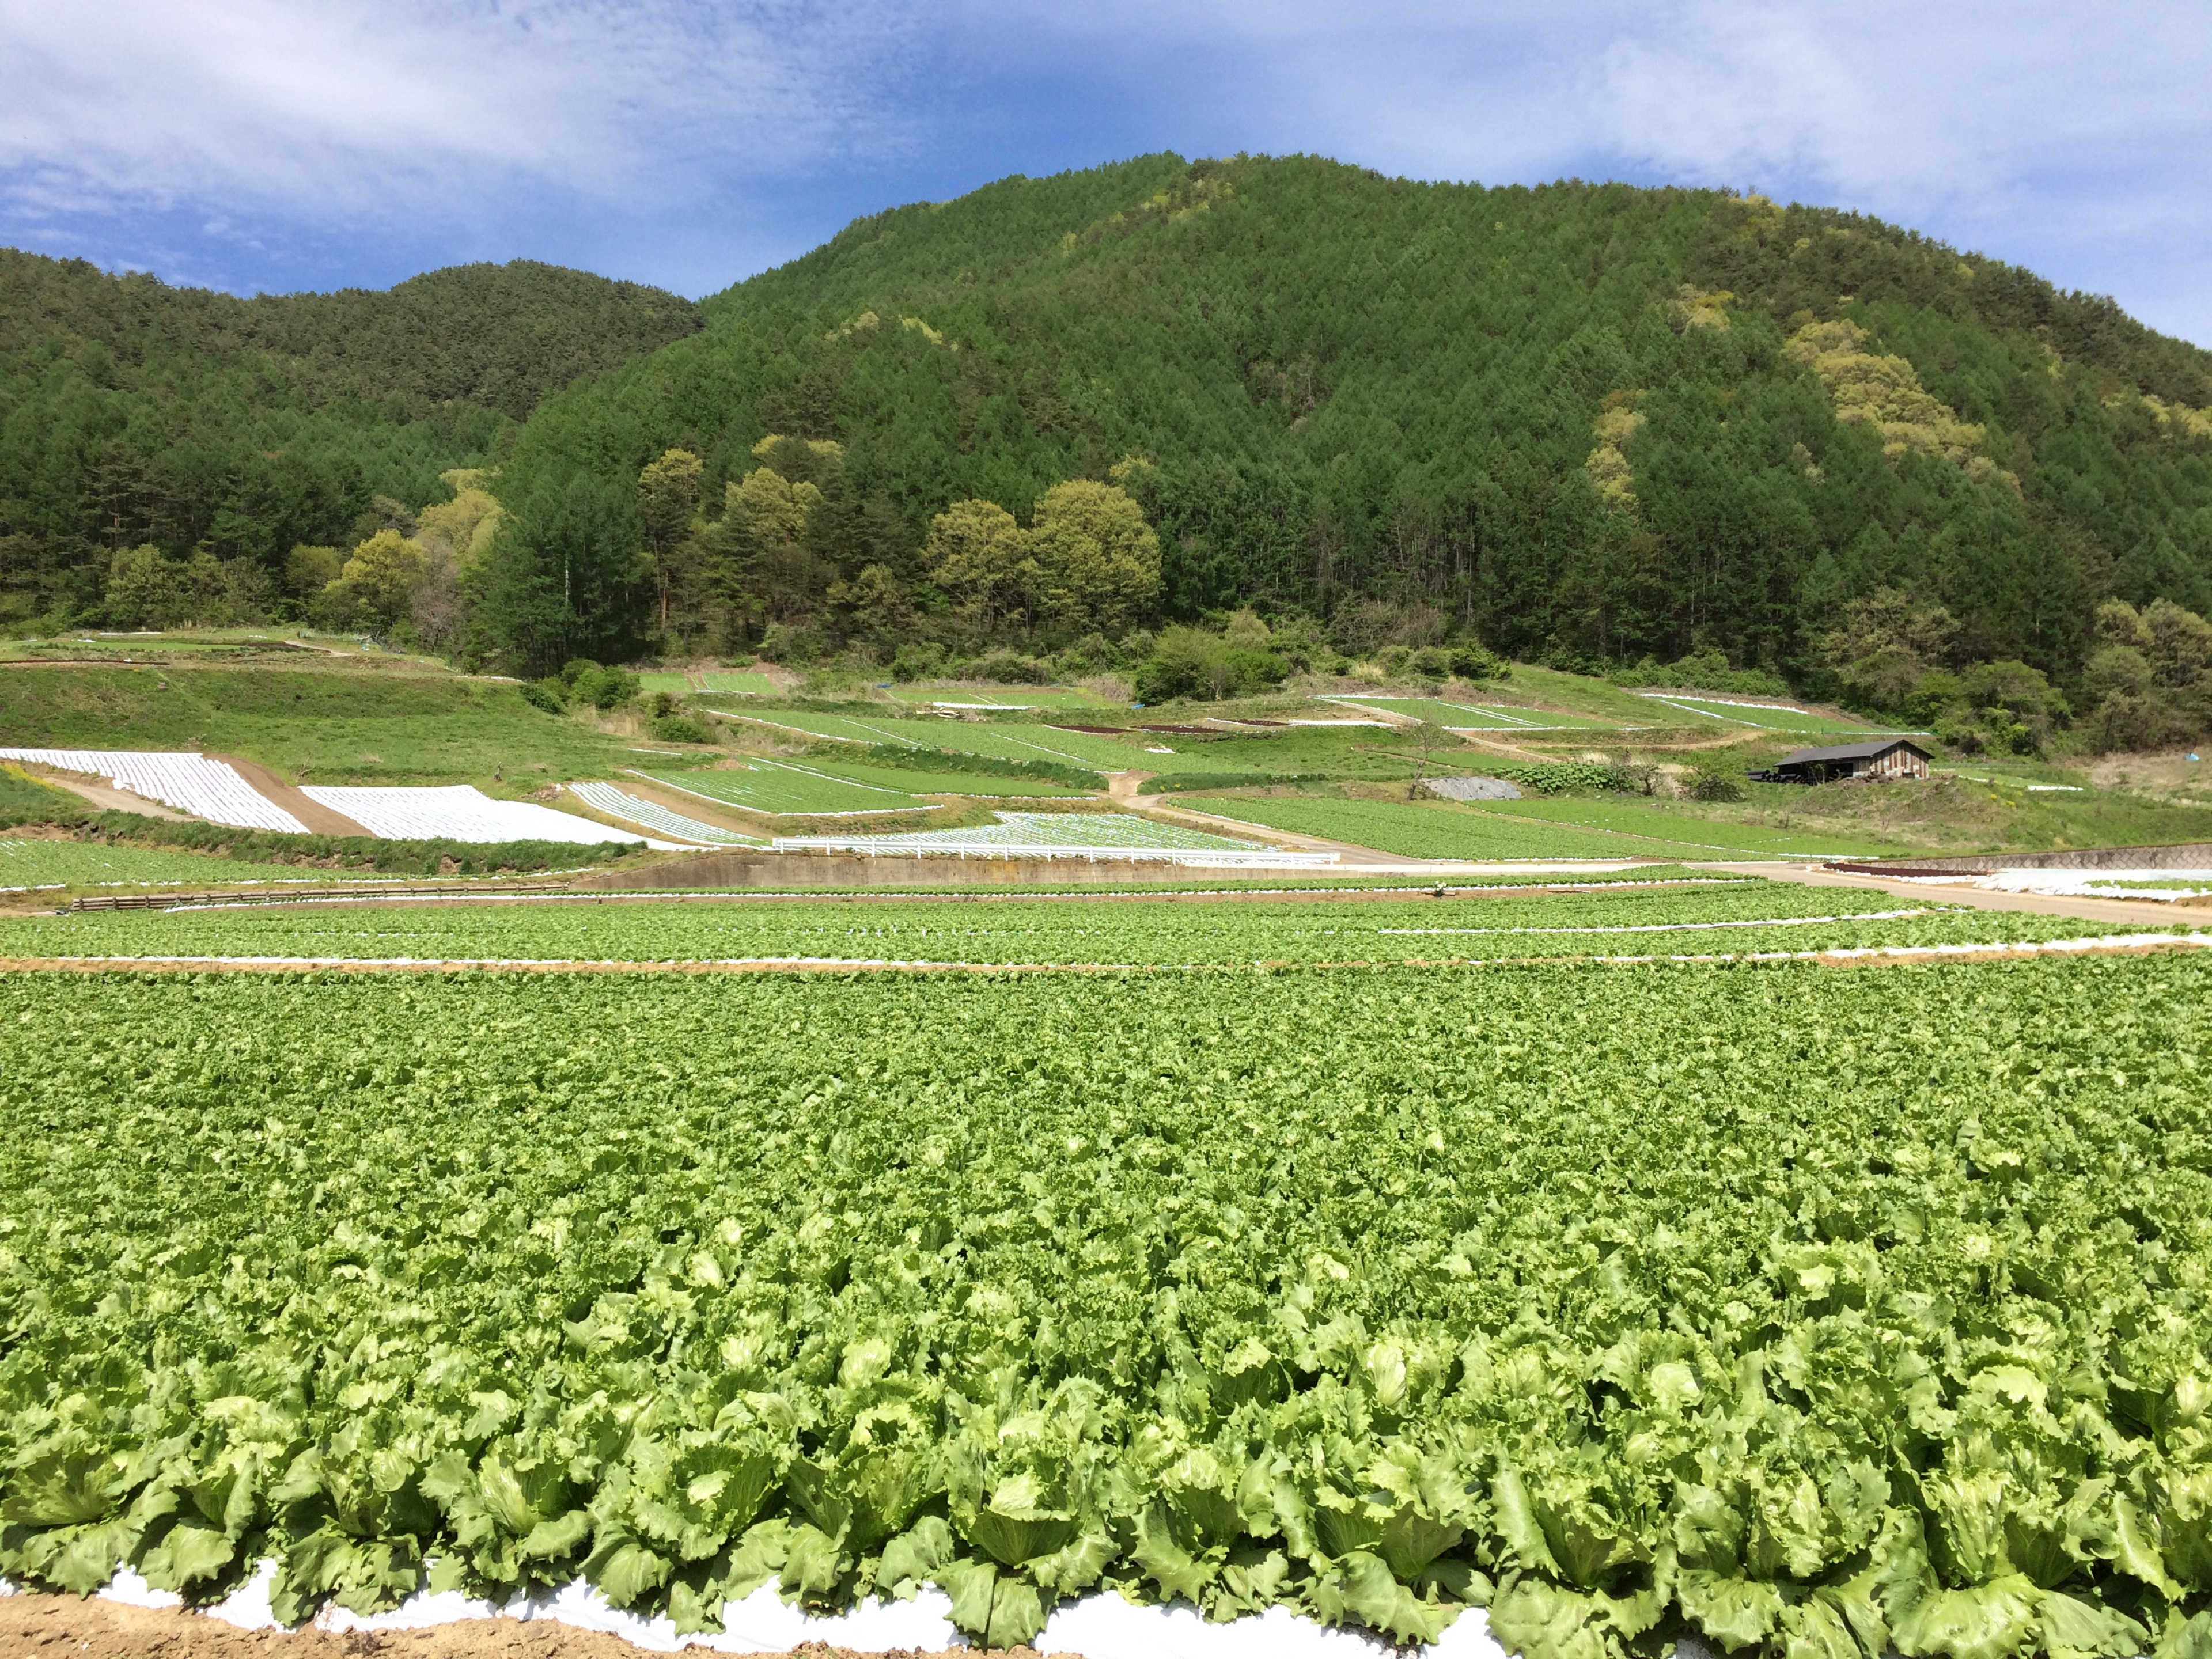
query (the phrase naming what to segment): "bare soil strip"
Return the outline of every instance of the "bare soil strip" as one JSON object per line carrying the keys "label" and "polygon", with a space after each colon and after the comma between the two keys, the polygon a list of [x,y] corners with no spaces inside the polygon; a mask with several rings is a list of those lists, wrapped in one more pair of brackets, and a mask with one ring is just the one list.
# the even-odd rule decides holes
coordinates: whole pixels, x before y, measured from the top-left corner
{"label": "bare soil strip", "polygon": [[[96,1597],[24,1594],[0,1597],[0,1655],[77,1656],[77,1659],[635,1659],[641,1650],[619,1637],[543,1620],[524,1621],[503,1618],[465,1621],[404,1632],[337,1633],[308,1626],[295,1632],[240,1630],[209,1616],[180,1609],[148,1609]],[[817,1644],[795,1650],[805,1659],[864,1659],[860,1651]],[[1030,1649],[1008,1650],[960,1650],[957,1659],[1036,1659]],[[921,1650],[901,1650],[883,1659],[933,1659]]]}

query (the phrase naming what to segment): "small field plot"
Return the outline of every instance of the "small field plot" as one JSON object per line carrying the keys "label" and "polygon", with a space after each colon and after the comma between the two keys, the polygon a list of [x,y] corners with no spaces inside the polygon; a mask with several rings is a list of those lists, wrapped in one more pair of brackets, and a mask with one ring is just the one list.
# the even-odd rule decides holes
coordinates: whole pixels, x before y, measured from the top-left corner
{"label": "small field plot", "polygon": [[1528,799],[1468,804],[1469,811],[1582,828],[1674,846],[1686,846],[1709,853],[1804,858],[1823,858],[1874,853],[1890,847],[1877,837],[1807,832],[1730,822],[1628,800]]}
{"label": "small field plot", "polygon": [[767,844],[759,838],[729,830],[678,812],[610,783],[587,781],[568,784],[568,792],[595,810],[665,836],[714,845],[762,846]]}
{"label": "small field plot", "polygon": [[535,841],[590,845],[615,842],[643,842],[664,848],[671,843],[623,831],[538,804],[492,799],[470,785],[436,787],[307,786],[302,791],[314,800],[347,816],[379,837],[391,839],[443,839],[475,843]]}
{"label": "small field plot", "polygon": [[1260,855],[1270,851],[1265,845],[1132,814],[1000,812],[994,824],[895,836],[777,839],[778,848],[818,848],[882,853],[960,852],[1039,854],[1079,856],[1109,856],[1158,853],[1218,854],[1226,855]]}
{"label": "small field plot", "polygon": [[754,696],[774,696],[780,694],[776,684],[767,674],[753,671],[708,671],[695,677],[699,689],[712,693]]}
{"label": "small field plot", "polygon": [[[1131,732],[1128,740],[1067,730],[1039,722],[940,720],[891,715],[879,718],[792,711],[753,718],[759,724],[860,744],[890,744],[937,749],[1009,761],[1054,761],[1101,771],[1202,769],[1208,764],[1203,738],[1176,751],[1173,738],[1139,731]],[[1154,748],[1175,751],[1164,754],[1150,752]]]}
{"label": "small field plot", "polygon": [[217,885],[228,884],[363,879],[358,872],[319,870],[313,867],[253,863],[179,850],[106,845],[71,841],[0,837],[0,890],[12,891],[49,887],[103,885]]}
{"label": "small field plot", "polygon": [[1786,704],[1760,702],[1721,697],[1647,691],[1636,694],[1658,708],[1669,708],[1718,724],[1729,724],[1788,732],[1887,735],[1865,722],[1846,715],[1832,714]]}
{"label": "small field plot", "polygon": [[1577,828],[1480,815],[1457,804],[1398,802],[1271,796],[1261,798],[1189,798],[1180,802],[1194,810],[1415,859],[1477,860],[1613,860],[1695,854],[1676,843],[1631,842]]}
{"label": "small field plot", "polygon": [[33,748],[0,748],[0,759],[26,762],[104,778],[116,787],[193,816],[231,826],[305,835],[307,827],[289,812],[258,793],[232,766],[194,752],[123,751]]}
{"label": "small field plot", "polygon": [[946,708],[999,708],[1014,709],[1100,709],[1115,706],[1091,694],[1075,688],[1052,687],[933,685],[898,684],[887,688],[888,696],[902,703]]}
{"label": "small field plot", "polygon": [[1064,799],[1092,799],[1092,792],[1044,780],[975,772],[915,772],[899,768],[825,760],[808,763],[813,769],[827,775],[876,787],[897,789],[920,795],[951,795],[984,798]]}
{"label": "small field plot", "polygon": [[1368,696],[1331,698],[1327,701],[1351,711],[1374,710],[1407,719],[1429,721],[1449,729],[1510,732],[1516,730],[1534,731],[1621,729],[1617,724],[1578,714],[1531,708],[1423,698]]}
{"label": "small field plot", "polygon": [[935,810],[933,805],[904,788],[856,781],[805,765],[757,757],[742,768],[707,769],[666,778],[638,769],[635,775],[665,788],[769,815],[814,816],[862,816]]}
{"label": "small field plot", "polygon": [[690,677],[681,673],[665,672],[641,672],[638,677],[641,690],[647,694],[664,692],[682,696],[693,690]]}

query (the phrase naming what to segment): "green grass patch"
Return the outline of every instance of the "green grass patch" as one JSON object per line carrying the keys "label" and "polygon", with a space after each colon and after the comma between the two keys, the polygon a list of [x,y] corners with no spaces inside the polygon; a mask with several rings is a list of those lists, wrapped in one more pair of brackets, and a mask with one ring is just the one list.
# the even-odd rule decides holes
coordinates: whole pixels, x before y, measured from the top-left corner
{"label": "green grass patch", "polygon": [[1664,710],[1689,710],[1693,716],[1703,715],[1717,725],[1729,725],[1808,735],[1832,733],[1848,737],[1879,734],[1877,727],[1853,717],[1797,708],[1760,706],[1739,699],[1671,693],[1651,693],[1644,698],[1653,711],[1656,724],[1674,724],[1660,717]]}
{"label": "green grass patch", "polygon": [[1706,855],[1678,844],[1632,842],[1571,827],[1480,815],[1455,803],[1395,802],[1291,796],[1201,798],[1189,803],[1197,810],[1279,830],[1322,837],[1410,858],[1483,861],[1526,860],[1616,860],[1678,855],[1690,861]]}
{"label": "green grass patch", "polygon": [[356,879],[360,872],[273,863],[263,863],[173,849],[67,840],[0,836],[0,890],[114,885],[147,886],[170,885],[215,886],[252,882],[311,882]]}
{"label": "green grass patch", "polygon": [[957,706],[978,704],[994,708],[1061,710],[1105,709],[1117,706],[1080,689],[1063,687],[988,686],[980,687],[953,684],[899,684],[884,688],[887,696],[896,702],[910,704]]}
{"label": "green grass patch", "polygon": [[1618,729],[1615,723],[1577,714],[1532,708],[1429,698],[1349,694],[1328,699],[1328,705],[1337,708],[1380,710],[1400,717],[1431,722],[1451,729],[1486,730],[1510,734],[1515,730],[1532,731]]}
{"label": "green grass patch", "polygon": [[543,774],[555,778],[599,775],[629,750],[627,742],[532,708],[513,684],[398,671],[319,667],[67,667],[0,665],[0,728],[15,745],[128,750],[195,750],[240,754],[280,770],[296,781],[436,784]]}
{"label": "green grass patch", "polygon": [[1896,852],[1896,845],[1874,837],[1837,835],[1740,823],[1650,802],[1553,799],[1465,803],[1468,811],[1601,830],[1640,840],[1763,855],[1821,857]]}
{"label": "green grass patch", "polygon": [[919,795],[952,795],[993,799],[1086,799],[1092,792],[1066,784],[1016,774],[969,770],[926,771],[895,766],[860,763],[826,757],[811,758],[807,763],[827,775]]}
{"label": "green grass patch", "polygon": [[780,695],[776,685],[766,674],[754,671],[709,671],[696,676],[699,687],[705,691],[726,695],[768,697]]}

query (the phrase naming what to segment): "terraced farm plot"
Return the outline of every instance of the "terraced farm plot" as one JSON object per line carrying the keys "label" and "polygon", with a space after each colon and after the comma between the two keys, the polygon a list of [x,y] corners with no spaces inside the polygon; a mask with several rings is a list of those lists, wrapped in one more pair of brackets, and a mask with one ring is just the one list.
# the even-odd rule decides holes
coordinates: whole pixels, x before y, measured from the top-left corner
{"label": "terraced farm plot", "polygon": [[1852,717],[1784,705],[1755,702],[1740,699],[1662,692],[1638,693],[1657,708],[1673,708],[1721,724],[1732,724],[1780,732],[1869,736],[1891,734]]}
{"label": "terraced farm plot", "polygon": [[1662,811],[1603,802],[1540,800],[1468,803],[1395,802],[1271,796],[1261,798],[1189,797],[1190,808],[1297,833],[1324,837],[1412,858],[1472,860],[1664,858],[1693,863],[1753,857],[1825,857],[1867,849],[1875,845],[1671,815]]}
{"label": "terraced farm plot", "polygon": [[169,885],[215,886],[240,883],[312,883],[332,879],[357,882],[364,878],[357,872],[319,870],[312,866],[253,863],[179,850],[96,844],[73,841],[0,837],[0,892],[49,887],[118,885]]}
{"label": "terraced farm plot", "polygon": [[1323,863],[1317,855],[1279,854],[1261,842],[1240,840],[1140,816],[1114,813],[1041,813],[998,812],[994,824],[894,835],[777,838],[778,848],[809,848],[870,854],[977,853],[1087,857],[1141,856],[1155,854],[1206,854],[1205,863],[1295,865]]}
{"label": "terraced farm plot", "polygon": [[898,716],[873,717],[781,710],[756,718],[758,724],[852,743],[901,744],[1018,762],[1049,761],[1108,772],[1139,769],[1149,771],[1201,767],[1204,756],[1150,754],[1143,739],[1157,740],[1152,734],[1135,733],[1127,741],[1035,722],[934,720]]}
{"label": "terraced farm plot", "polygon": [[1468,810],[1507,817],[1537,820],[1673,844],[1686,844],[1706,851],[1724,850],[1743,855],[1824,858],[1869,854],[1894,848],[1882,842],[1740,823],[1633,801],[1571,798],[1472,802]]}
{"label": "terraced farm plot", "polygon": [[0,1279],[13,1314],[0,1371],[9,1577],[84,1592],[125,1560],[157,1585],[214,1594],[273,1559],[278,1615],[397,1600],[427,1559],[475,1595],[586,1571],[617,1604],[666,1610],[690,1629],[765,1582],[828,1604],[935,1583],[976,1638],[1025,1640],[1059,1601],[1104,1586],[1226,1617],[1276,1604],[1425,1641],[1477,1601],[1507,1647],[1543,1659],[1603,1652],[1597,1632],[1686,1628],[1735,1647],[1878,1652],[2042,1653],[2189,1651],[2212,1585],[2197,1431],[2212,1130],[2212,961],[2176,957],[1841,974],[1805,965],[825,979],[532,976],[0,978]]}
{"label": "terraced farm plot", "polygon": [[668,778],[636,768],[636,775],[665,788],[769,815],[852,817],[936,810],[934,805],[903,788],[858,781],[796,763],[757,758],[739,768],[702,769]]}
{"label": "terraced farm plot", "polygon": [[1044,780],[977,772],[931,772],[834,760],[809,760],[808,766],[830,776],[924,795],[950,795],[991,798],[1085,799],[1094,792]]}
{"label": "terraced farm plot", "polygon": [[323,909],[217,908],[0,919],[0,957],[188,957],[493,961],[699,963],[738,960],[894,961],[1090,967],[1293,963],[1504,961],[1579,957],[1753,955],[1766,951],[1899,948],[2095,938],[2130,930],[2068,918],[1978,910],[1850,890],[1741,880],[1589,893],[1468,897],[1276,901],[975,899],[842,904],[808,901],[447,903]]}
{"label": "terraced farm plot", "polygon": [[725,696],[774,696],[780,694],[776,684],[767,674],[755,671],[708,671],[696,676],[700,690]]}
{"label": "terraced farm plot", "polygon": [[965,707],[1066,710],[1103,709],[1115,706],[1097,696],[1072,687],[1052,687],[936,685],[898,684],[885,689],[890,697],[902,703],[952,708]]}
{"label": "terraced farm plot", "polygon": [[1616,724],[1578,714],[1531,708],[1422,698],[1362,696],[1327,700],[1350,711],[1375,710],[1408,719],[1428,721],[1452,729],[1496,731],[1624,730]]}
{"label": "terraced farm plot", "polygon": [[1693,860],[1711,854],[1675,843],[1632,842],[1574,827],[1475,815],[1461,805],[1286,796],[1229,798],[1199,796],[1178,799],[1190,810],[1414,859],[1476,860],[1614,860],[1666,856]]}
{"label": "terraced farm plot", "polygon": [[587,818],[534,803],[495,799],[468,785],[441,787],[308,786],[301,789],[311,799],[343,814],[379,838],[443,840],[486,844],[531,841],[591,845],[618,842],[668,845],[652,837],[604,825]]}
{"label": "terraced farm plot", "polygon": [[306,827],[294,815],[256,791],[233,766],[196,752],[74,750],[40,748],[0,748],[0,759],[44,765],[61,771],[97,776],[120,788],[188,814],[226,825],[290,833],[306,833]]}
{"label": "terraced farm plot", "polygon": [[713,845],[765,846],[764,839],[737,833],[671,810],[657,802],[605,782],[582,781],[568,784],[567,789],[589,807],[664,836]]}

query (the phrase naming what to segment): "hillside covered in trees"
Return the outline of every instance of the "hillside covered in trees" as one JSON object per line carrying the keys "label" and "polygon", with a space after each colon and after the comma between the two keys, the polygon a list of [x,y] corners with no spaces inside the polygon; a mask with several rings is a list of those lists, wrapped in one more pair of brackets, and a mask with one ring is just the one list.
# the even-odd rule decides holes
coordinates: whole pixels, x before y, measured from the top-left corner
{"label": "hillside covered in trees", "polygon": [[[391,289],[252,298],[171,287],[149,276],[109,276],[88,264],[0,249],[0,622],[140,621],[103,614],[118,556],[145,547],[180,567],[171,581],[188,620],[222,620],[286,605],[285,562],[296,544],[351,544],[452,491],[440,474],[491,461],[545,392],[647,352],[701,325],[692,302],[662,291],[531,262],[456,267],[417,276]],[[145,557],[122,559],[127,596]]]}
{"label": "hillside covered in trees", "polygon": [[[1840,639],[1881,657],[1888,691],[1924,675],[2016,659],[2080,694],[2103,601],[2212,609],[2212,354],[2145,330],[2109,302],[1856,216],[1716,192],[1567,183],[1540,188],[1419,185],[1320,160],[1157,156],[892,210],[857,222],[811,254],[702,302],[705,327],[611,289],[605,305],[682,335],[649,351],[641,322],[588,380],[545,394],[508,441],[494,427],[560,374],[495,376],[472,359],[425,365],[380,344],[347,362],[232,323],[163,349],[247,401],[245,361],[285,364],[273,401],[301,425],[348,420],[412,513],[471,489],[470,554],[445,583],[429,637],[535,671],[575,656],[763,649],[794,659],[857,647],[885,662],[902,646],[1060,651],[1243,607],[1310,621],[1346,650],[1477,640],[1495,652],[1583,666],[1720,653],[1737,665],[1832,690]],[[109,374],[98,329],[51,326],[27,354],[11,323],[0,483],[14,547],[113,543],[95,463],[78,463],[72,527],[26,420],[34,357],[93,383]],[[362,620],[375,564],[347,559],[292,580]],[[333,534],[245,502],[264,562]],[[411,564],[378,590],[384,619],[402,627]],[[199,527],[218,550],[252,541],[237,517]],[[1894,615],[1911,641],[1863,638],[1867,618]],[[297,301],[313,319],[386,295]],[[489,460],[498,470],[430,484],[431,473]],[[166,560],[197,547],[148,531]],[[463,439],[433,456],[426,428]]]}

